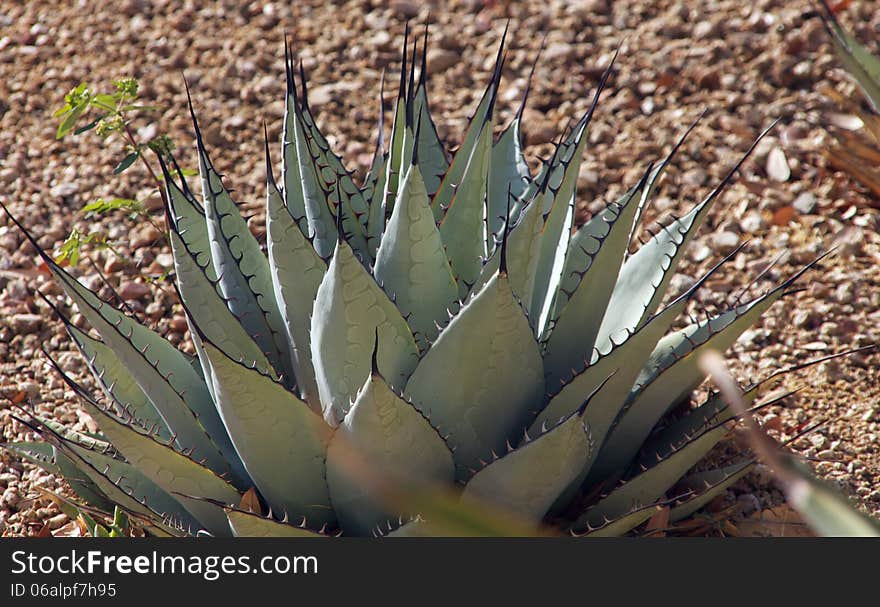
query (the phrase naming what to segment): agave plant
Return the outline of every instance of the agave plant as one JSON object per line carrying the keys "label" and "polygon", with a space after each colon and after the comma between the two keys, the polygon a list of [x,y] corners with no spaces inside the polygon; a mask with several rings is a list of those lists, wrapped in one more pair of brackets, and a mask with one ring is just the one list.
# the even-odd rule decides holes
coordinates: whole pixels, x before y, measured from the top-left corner
{"label": "agave plant", "polygon": [[[591,118],[613,67],[607,67],[588,110],[564,135],[536,175],[530,174],[521,143],[522,106],[497,140],[492,135],[504,57],[503,38],[493,74],[456,152],[449,157],[430,117],[426,85],[426,30],[415,81],[416,41],[410,57],[404,41],[399,89],[387,151],[381,135],[366,180],[359,186],[319,129],[309,106],[305,75],[286,50],[287,95],[281,149],[281,182],[275,182],[267,143],[267,257],[253,236],[204,146],[190,99],[202,183],[198,199],[170,157],[163,158],[167,220],[178,289],[197,355],[193,358],[89,290],[41,251],[46,264],[100,339],[62,319],[104,393],[100,400],[63,375],[101,429],[100,435],[82,435],[34,415],[20,417],[47,440],[6,446],[66,477],[80,497],[110,509],[116,503],[153,534],[174,535],[203,531],[214,535],[431,534],[442,509],[423,497],[445,487],[443,503],[510,514],[534,529],[543,524],[579,535],[624,534],[646,520],[660,503],[670,505],[672,520],[689,515],[750,470],[752,458],[683,477],[723,438],[734,415],[718,396],[673,417],[705,377],[695,361],[705,349],[726,350],[807,268],[759,297],[673,331],[710,272],[674,298],[666,293],[687,245],[746,157],[700,203],[653,234],[633,253],[628,252],[653,190],[683,139],[658,163],[646,163],[641,179],[582,226],[574,230],[575,186]],[[760,383],[746,391],[755,400]]]}

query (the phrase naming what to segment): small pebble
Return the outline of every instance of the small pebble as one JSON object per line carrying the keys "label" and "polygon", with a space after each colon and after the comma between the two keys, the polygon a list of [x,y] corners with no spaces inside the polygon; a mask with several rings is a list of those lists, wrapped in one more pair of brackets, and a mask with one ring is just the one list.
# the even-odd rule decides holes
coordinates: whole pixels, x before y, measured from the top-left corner
{"label": "small pebble", "polygon": [[767,157],[766,166],[766,170],[768,177],[778,182],[787,182],[791,176],[791,170],[785,155],[782,149],[778,147],[774,147],[770,151]]}
{"label": "small pebble", "polygon": [[816,206],[817,200],[815,195],[811,192],[803,192],[797,196],[791,205],[800,213],[803,214],[808,214],[812,213]]}
{"label": "small pebble", "polygon": [[14,314],[9,320],[11,328],[18,334],[29,334],[37,332],[41,326],[44,319],[42,316],[34,314]]}
{"label": "small pebble", "polygon": [[117,290],[118,294],[125,300],[138,300],[145,297],[151,293],[150,287],[142,283],[134,282],[123,282]]}

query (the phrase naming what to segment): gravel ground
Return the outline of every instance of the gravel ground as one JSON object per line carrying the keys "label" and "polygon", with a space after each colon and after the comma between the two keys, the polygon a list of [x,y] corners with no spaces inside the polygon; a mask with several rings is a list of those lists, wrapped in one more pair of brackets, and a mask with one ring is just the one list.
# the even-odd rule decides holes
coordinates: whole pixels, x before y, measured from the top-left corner
{"label": "gravel ground", "polygon": [[[826,35],[807,1],[760,0],[746,5],[735,0],[459,1],[433,4],[429,15],[421,3],[376,1],[211,3],[134,0],[116,2],[6,2],[0,10],[0,197],[49,250],[57,247],[72,227],[109,233],[122,257],[103,251],[91,255],[138,313],[188,349],[181,312],[173,297],[143,278],[163,274],[172,263],[151,225],[118,215],[95,221],[78,210],[100,196],[149,197],[149,179],[139,166],[115,177],[111,169],[123,154],[119,143],[103,146],[92,134],[56,141],[54,112],[68,90],[82,80],[107,89],[112,79],[133,75],[140,79],[142,100],[163,109],[135,125],[145,134],[158,127],[176,140],[184,166],[196,166],[186,110],[182,73],[190,83],[207,142],[261,236],[265,174],[262,156],[262,120],[276,141],[281,127],[283,84],[282,41],[288,31],[310,76],[310,101],[334,148],[362,173],[372,154],[381,69],[390,70],[384,103],[390,111],[405,18],[418,25],[430,18],[429,80],[438,132],[454,147],[486,81],[507,18],[511,27],[499,123],[513,116],[543,34],[548,35],[525,116],[529,160],[536,163],[568,121],[586,108],[601,73],[619,43],[622,55],[591,128],[589,149],[578,182],[581,219],[621,193],[705,109],[708,113],[668,171],[648,220],[661,220],[700,200],[771,120],[782,119],[720,201],[673,283],[679,290],[742,240],[750,240],[743,254],[709,287],[698,307],[713,310],[727,302],[780,252],[790,254],[752,288],[765,289],[836,243],[837,253],[803,281],[804,291],[777,304],[731,351],[731,364],[744,382],[814,357],[880,341],[880,238],[877,233],[880,202],[845,176],[828,168],[821,152],[829,138],[823,127],[834,106],[817,88],[823,82],[850,96],[854,90],[832,55]],[[810,421],[827,420],[820,430],[791,445],[869,512],[880,513],[880,386],[877,354],[860,354],[783,377],[781,387],[803,389],[783,404],[763,412],[763,420],[779,439],[789,438]],[[42,359],[39,346],[50,349],[74,376],[91,386],[87,372],[35,290],[56,298],[61,291],[39,271],[34,252],[5,218],[0,220],[0,396],[33,401],[38,411],[84,430],[92,424]],[[0,457],[0,531],[7,535],[36,534],[44,525],[59,529],[68,522],[36,489],[64,490],[61,481],[3,453]],[[736,517],[778,505],[782,497],[765,470],[758,468],[715,506]],[[880,18],[875,2],[853,2],[840,17],[863,40],[875,40]],[[27,438],[29,433],[9,417],[8,402],[0,402],[0,431],[4,440]],[[87,284],[100,288],[98,275],[82,262],[76,268]],[[733,440],[719,449],[719,456],[739,449]]]}

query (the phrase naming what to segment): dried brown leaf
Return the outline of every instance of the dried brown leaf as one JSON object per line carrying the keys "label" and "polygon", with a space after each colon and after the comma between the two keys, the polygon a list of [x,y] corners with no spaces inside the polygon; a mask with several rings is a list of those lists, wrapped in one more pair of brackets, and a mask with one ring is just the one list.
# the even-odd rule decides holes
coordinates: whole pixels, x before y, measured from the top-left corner
{"label": "dried brown leaf", "polygon": [[250,487],[243,495],[240,502],[239,507],[242,511],[250,512],[255,514],[262,515],[262,511],[259,498],[254,487]]}

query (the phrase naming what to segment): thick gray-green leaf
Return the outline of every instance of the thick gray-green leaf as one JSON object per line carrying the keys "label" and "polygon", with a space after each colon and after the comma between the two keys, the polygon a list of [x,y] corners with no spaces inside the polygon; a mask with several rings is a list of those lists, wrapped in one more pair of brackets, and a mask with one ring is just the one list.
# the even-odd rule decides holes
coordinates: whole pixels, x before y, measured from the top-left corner
{"label": "thick gray-green leaf", "polygon": [[[691,299],[702,286],[734,252],[727,258],[706,273],[688,290],[651,319],[635,333],[624,332],[621,342],[610,341],[605,345],[605,349],[595,348],[589,365],[564,383],[559,391],[554,395],[532,425],[530,431],[535,432],[579,407],[585,395],[598,391],[592,398],[586,417],[595,444],[602,445],[620,412],[625,405],[633,385],[650,353],[660,339],[683,312]],[[599,452],[598,448],[593,450],[577,479],[560,497],[553,510],[564,508],[577,492],[590,471]]]}
{"label": "thick gray-green leaf", "polygon": [[102,494],[106,495],[112,504],[117,505],[128,513],[132,513],[141,517],[146,529],[154,535],[163,536],[180,536],[185,534],[176,523],[162,513],[155,511],[147,504],[142,503],[129,492],[133,489],[122,479],[112,479],[101,470],[97,469],[71,449],[64,449],[77,469],[85,473]]}
{"label": "thick gray-green leaf", "polygon": [[[729,408],[719,393],[713,393],[699,406],[688,411],[678,419],[667,425],[657,432],[653,433],[645,443],[643,450],[649,454],[690,439],[708,426],[728,421],[736,417],[733,409]],[[745,391],[742,396],[744,404],[750,405],[758,396],[757,385]],[[783,399],[791,395],[789,391],[769,402],[758,405],[763,407]]]}
{"label": "thick gray-green leaf", "polygon": [[[58,475],[64,478],[76,495],[90,505],[106,511],[112,510],[114,504],[90,477],[87,471],[83,471],[85,466],[79,465],[59,447],[50,447],[54,452],[54,460],[57,464]],[[154,508],[157,512],[165,512],[160,504]],[[124,481],[121,475],[117,475],[118,484],[122,485]],[[96,468],[110,474],[103,465]],[[182,508],[179,504],[174,505],[180,511]],[[135,496],[139,501],[143,501],[141,497]],[[125,489],[131,489],[127,485]]]}
{"label": "thick gray-green leaf", "polygon": [[374,270],[375,278],[393,300],[412,328],[421,350],[425,350],[438,334],[437,325],[446,321],[458,298],[458,288],[451,271],[431,209],[419,165],[412,165],[408,171],[377,254]]}
{"label": "thick gray-green leaf", "polygon": [[[48,428],[68,442],[88,448],[100,451],[112,452],[113,448],[106,438],[98,432],[94,434],[76,431],[68,425],[50,418],[44,417],[32,412],[31,417],[38,421],[41,426]],[[60,370],[60,366],[57,365],[54,360],[50,359],[51,364],[61,373],[63,378],[70,384],[69,377]],[[83,391],[77,383],[76,387]],[[110,412],[115,415],[115,412]]]}
{"label": "thick gray-green leaf", "polygon": [[[163,163],[163,169],[168,187],[168,204],[166,208],[166,217],[170,232],[169,239],[174,260],[176,281],[180,297],[187,311],[187,320],[192,313],[199,318],[206,333],[225,349],[230,355],[253,362],[274,373],[271,363],[258,345],[251,337],[224,298],[211,257],[210,239],[204,214],[188,196],[182,196],[183,192],[176,188]],[[196,340],[196,348],[199,367],[203,378],[210,378],[210,365]],[[236,455],[235,464],[242,477],[247,477]],[[212,392],[212,383],[210,379],[206,382],[208,391]],[[230,452],[232,444],[226,439]]]}
{"label": "thick gray-green leaf", "polygon": [[44,470],[56,476],[60,474],[59,466],[55,462],[55,454],[54,449],[51,444],[39,441],[19,441],[0,444],[0,448],[4,449],[11,452],[40,467]]}
{"label": "thick gray-green leaf", "polygon": [[441,142],[432,118],[430,114],[426,86],[424,82],[425,74],[425,66],[423,61],[419,84],[416,90],[413,112],[419,123],[415,129],[420,135],[416,144],[418,148],[418,153],[428,196],[433,197],[449,167],[444,146]]}
{"label": "thick gray-green leaf", "polygon": [[572,529],[572,533],[577,537],[587,537],[591,538],[608,537],[622,537],[640,525],[661,509],[661,504],[652,504],[645,506],[640,506],[635,508],[631,511],[612,520],[608,520],[597,526],[589,526]]}
{"label": "thick gray-green leaf", "polygon": [[[659,307],[666,295],[666,291],[687,246],[708,214],[714,202],[729,184],[760,141],[773,127],[775,123],[761,133],[742,157],[705,199],[686,214],[663,227],[634,254],[629,256],[621,269],[598,334],[596,342],[603,345],[612,335],[624,330],[631,331],[641,326]],[[649,196],[652,185],[675,151],[675,148],[648,181],[645,191]],[[675,147],[681,145],[689,130]]]}
{"label": "thick gray-green leaf", "polygon": [[[159,157],[160,165],[163,172],[163,179],[166,189],[166,198],[167,204],[166,211],[170,215],[171,221],[186,244],[188,248],[199,260],[200,265],[210,264],[210,239],[204,210],[197,201],[187,185],[185,178],[181,175],[181,186],[168,169],[167,164]],[[179,173],[179,167],[175,164]]]}
{"label": "thick gray-green leaf", "polygon": [[595,391],[606,378],[610,378],[594,398],[587,414],[587,420],[596,443],[601,445],[609,428],[625,403],[635,381],[659,340],[665,335],[678,317],[685,311],[687,304],[718,266],[708,272],[687,291],[653,317],[642,327],[633,333],[625,332],[615,338],[620,340],[607,343],[603,348],[595,347],[587,365],[585,360],[577,366],[583,370],[577,370],[559,386],[548,386],[552,397],[530,428],[530,432],[538,432],[543,424],[551,424],[580,407],[585,396]]}
{"label": "thick gray-green leaf", "polygon": [[107,396],[121,407],[127,408],[133,416],[143,421],[147,427],[155,425],[157,435],[167,440],[172,435],[158,411],[113,351],[108,346],[72,325],[65,322],[65,327],[69,335],[86,361],[90,370]]}
{"label": "thick gray-green leaf", "polygon": [[[331,255],[336,244],[337,238],[335,211],[330,207],[328,193],[320,187],[317,173],[318,169],[311,154],[309,144],[296,102],[287,101],[293,104],[293,117],[290,121],[294,151],[289,152],[295,159],[298,167],[300,188],[302,195],[309,229],[308,234],[312,239],[312,243],[319,256],[326,259]],[[287,200],[289,194],[285,194],[286,203],[293,217],[298,217],[297,211],[290,208],[290,204]],[[289,187],[287,179],[285,179],[285,188]]]}
{"label": "thick gray-green leaf", "polygon": [[208,468],[148,434],[146,430],[125,423],[107,412],[88,398],[80,399],[90,416],[97,422],[102,431],[132,466],[158,486],[176,499],[207,529],[215,535],[229,535],[225,518],[217,516],[217,511],[203,502],[183,496],[207,497],[229,504],[239,503],[240,495],[235,488]]}
{"label": "thick gray-green leaf", "polygon": [[557,498],[581,472],[593,446],[582,411],[578,410],[552,428],[535,438],[525,441],[515,449],[509,451],[480,470],[468,481],[462,497],[479,499],[495,504],[528,520],[540,521]]}
{"label": "thick gray-green leaf", "polygon": [[415,148],[415,133],[412,125],[408,124],[404,129],[402,147],[403,155],[401,159],[400,172],[398,186],[398,197],[403,187],[403,180],[411,165],[412,165],[413,155]]}
{"label": "thick gray-green leaf", "polygon": [[556,317],[564,308],[590,268],[596,263],[594,259],[598,251],[608,237],[612,228],[617,224],[620,213],[623,209],[641,208],[645,200],[644,196],[640,196],[640,191],[645,191],[647,172],[637,185],[630,188],[615,201],[611,203],[576,230],[571,239],[568,250],[556,300],[553,305]]}
{"label": "thick gray-green leaf", "polygon": [[[196,319],[202,332],[230,356],[256,365],[264,371],[274,374],[275,370],[266,356],[245,329],[220,292],[218,285],[211,277],[215,271],[208,266],[200,266],[196,256],[188,248],[172,224],[170,235],[171,246],[175,264],[175,271],[179,292],[188,316]],[[210,367],[199,352],[200,359],[205,377],[210,377]]]}
{"label": "thick gray-green leaf", "polygon": [[294,524],[278,521],[252,513],[233,509],[227,509],[226,514],[233,536],[238,537],[310,537],[314,538],[327,537],[322,534]]}
{"label": "thick gray-green leaf", "polygon": [[665,332],[676,316],[676,309],[669,307],[641,330],[606,352],[594,351],[592,363],[555,394],[530,427],[530,432],[538,432],[543,425],[549,425],[561,417],[569,414],[582,404],[584,398],[599,386],[611,373],[615,374],[595,397],[587,414],[587,420],[597,444],[602,445],[607,433],[631,389],[633,381],[638,374],[640,357],[644,358],[647,351]]}
{"label": "thick gray-green leaf", "polygon": [[556,294],[555,309],[551,314],[549,333],[544,352],[544,365],[548,383],[552,385],[568,376],[572,367],[592,352],[605,310],[609,301],[622,264],[638,204],[636,194],[642,190],[651,168],[630,197],[610,205],[592,221],[580,229],[569,244],[559,290]]}
{"label": "thick gray-green leaf", "polygon": [[[496,61],[495,69],[488,85],[473,115],[470,120],[461,144],[454,154],[451,164],[442,179],[432,201],[432,207],[436,221],[441,221],[447,209],[463,183],[465,174],[487,123],[491,121],[500,81],[504,38],[502,38],[501,45]],[[491,137],[492,129],[489,128],[490,139],[489,145],[491,148]]]}
{"label": "thick gray-green leaf", "polygon": [[[124,480],[121,475],[115,479],[110,476],[110,470],[105,464],[98,468],[80,455],[78,449],[94,450],[98,454],[105,453],[108,459],[122,462],[118,453],[110,448],[108,444],[93,440],[58,423],[32,414],[31,421],[23,422],[40,435],[51,450],[51,459],[57,466],[57,470],[80,496],[93,505],[106,511],[117,505],[129,512],[138,514],[146,519],[146,529],[161,535],[179,535],[175,530],[165,524],[166,518],[162,513],[152,510],[143,498],[134,497],[132,489]],[[100,409],[82,387],[69,378],[50,357],[50,362],[59,372],[64,380],[85,401]],[[34,460],[39,466],[42,454]],[[177,504],[174,508],[179,510],[181,505]]]}
{"label": "thick gray-green leaf", "polygon": [[172,225],[170,236],[179,293],[184,306],[187,321],[198,358],[210,392],[217,419],[221,422],[224,452],[235,474],[236,484],[240,487],[250,486],[250,480],[239,455],[234,447],[218,406],[211,363],[202,345],[202,335],[215,339],[228,355],[256,366],[274,375],[275,371],[259,347],[251,338],[223,300],[216,283],[208,276],[213,270],[208,266],[202,267],[198,265],[197,259],[189,250]]}
{"label": "thick gray-green leaf", "polygon": [[386,220],[384,212],[384,204],[389,155],[386,153],[383,158],[376,184],[371,197],[366,232],[368,250],[374,260],[380,243]]}
{"label": "thick gray-green leaf", "polygon": [[111,348],[159,412],[166,425],[176,436],[178,445],[194,449],[194,457],[205,460],[208,467],[218,473],[231,472],[229,462],[223,454],[222,442],[225,432],[206,385],[185,355],[155,332],[133,320],[101,300],[58,266],[47,255],[46,260],[50,270],[76,304],[80,312],[98,332],[107,346]]}
{"label": "thick gray-green leaf", "polygon": [[[517,114],[516,118],[507,126],[491,149],[487,203],[487,215],[489,240],[487,246],[490,252],[495,246],[491,235],[500,235],[505,221],[515,221],[522,208],[522,199],[532,178],[524,156],[521,141],[521,114]],[[507,217],[508,195],[511,199],[511,217]]]}
{"label": "thick gray-green leaf", "polygon": [[250,336],[259,346],[277,372],[285,377],[287,382],[293,383],[292,356],[287,342],[283,321],[272,288],[272,280],[267,259],[217,172],[212,165],[199,134],[197,138],[203,193],[203,199],[210,242],[211,258],[221,292],[229,308]]}
{"label": "thick gray-green leaf", "polygon": [[397,308],[356,258],[348,245],[344,242],[338,245],[317,293],[311,323],[311,349],[319,395],[325,419],[335,427],[344,417],[353,399],[369,375],[377,327],[379,334],[379,369],[391,386],[400,389],[404,385],[418,362],[418,348],[409,327]]}
{"label": "thick gray-green leaf", "polygon": [[656,234],[627,259],[621,268],[595,342],[602,345],[614,334],[624,330],[636,330],[658,308],[688,244],[707,215],[715,198],[709,197],[682,217],[673,221]]}
{"label": "thick gray-green leaf", "polygon": [[293,364],[300,393],[315,411],[320,411],[315,373],[311,358],[310,339],[310,319],[316,294],[327,268],[327,264],[318,254],[281,201],[275,183],[270,183],[267,198],[266,224],[270,269],[272,276],[274,293],[285,325],[287,335],[292,347]]}
{"label": "thick gray-green leaf", "polygon": [[[404,153],[405,117],[405,109],[406,103],[402,93],[397,100],[393,121],[384,182],[384,193],[381,207],[382,211],[376,218],[371,211],[368,223],[368,232],[372,237],[373,241],[380,238],[385,228],[385,223],[392,213],[400,186],[402,165]],[[375,246],[379,246],[379,242],[375,242]]]}
{"label": "thick gray-green leaf", "polygon": [[296,140],[297,112],[297,95],[293,73],[293,67],[289,47],[285,43],[285,60],[286,82],[285,107],[281,144],[282,158],[282,173],[283,197],[284,203],[291,216],[296,218],[301,229],[306,233],[310,233],[305,201],[302,165]]}
{"label": "thick gray-green leaf", "polygon": [[[104,475],[111,479],[115,479],[117,487],[123,490],[133,498],[149,507],[153,511],[172,518],[180,525],[186,528],[194,527],[198,528],[199,524],[190,512],[180,502],[157,485],[134,466],[125,461],[110,456],[97,450],[84,447],[69,443],[69,448],[73,450],[96,470],[102,471]],[[64,480],[77,479],[66,472]],[[77,466],[75,470],[80,471],[84,466]],[[81,472],[82,476],[88,479],[88,475]],[[80,477],[79,482],[85,480]],[[72,464],[74,460],[68,459]]]}
{"label": "thick gray-green leaf", "polygon": [[529,308],[530,314],[537,317],[538,335],[542,335],[547,325],[563,270],[574,217],[574,197],[577,178],[587,140],[588,127],[614,64],[616,54],[602,76],[590,108],[572,129],[555,151],[550,161],[546,163],[526,194],[533,190],[537,195],[542,190],[547,190],[541,199],[545,218],[544,232],[537,266],[535,283]]}
{"label": "thick gray-green leaf", "polygon": [[790,284],[788,280],[783,285],[752,301],[738,306],[707,321],[703,321],[671,334],[660,341],[636,381],[633,391],[600,452],[591,474],[597,477],[626,466],[660,419],[670,408],[688,395],[705,379],[705,375],[698,365],[699,354],[709,349],[723,352],[779,298]]}
{"label": "thick gray-green leaf", "polygon": [[[76,432],[58,422],[35,415],[33,419],[52,432],[41,434],[50,442],[40,443],[50,449],[54,456],[53,461],[57,464],[58,472],[71,487],[75,493],[88,503],[105,511],[112,511],[113,503],[91,479],[88,469],[80,460],[84,459],[133,497],[153,510],[166,516],[173,516],[182,521],[192,522],[191,516],[181,505],[124,461],[122,457],[107,443]],[[76,384],[74,390],[82,394],[80,387]],[[72,385],[68,377],[62,373],[62,377]]]}
{"label": "thick gray-green leaf", "polygon": [[528,308],[530,315],[535,318],[534,322],[537,335],[543,335],[549,322],[553,304],[562,274],[569,244],[574,217],[573,195],[571,194],[566,198],[558,195],[554,196],[552,190],[548,189],[542,194],[539,190],[539,195],[532,205],[543,205],[542,200],[552,199],[551,208],[543,217],[543,223],[535,267],[531,298]]}
{"label": "thick gray-green leaf", "polygon": [[655,464],[615,488],[586,512],[572,525],[572,529],[581,529],[586,526],[593,527],[601,525],[607,520],[619,517],[640,506],[653,503],[675,484],[683,475],[709,452],[724,436],[730,430],[722,424],[707,429],[696,437],[663,453],[657,453]]}
{"label": "thick gray-green leaf", "polygon": [[460,479],[468,469],[477,467],[480,460],[490,457],[492,451],[503,452],[508,439],[518,438],[533,412],[541,407],[544,396],[544,383],[539,350],[530,326],[512,292],[506,274],[496,274],[490,282],[471,298],[440,334],[437,340],[423,357],[406,385],[406,392],[443,432],[449,432],[449,443],[455,447],[455,457]]}
{"label": "thick gray-green leaf", "polygon": [[[530,323],[535,330],[538,320],[537,315],[530,314],[531,296],[534,286],[543,228],[544,224],[540,205],[534,200],[522,209],[517,222],[511,226],[508,236],[506,252],[506,258],[509,278],[512,291],[528,314]],[[493,277],[500,267],[500,255],[501,247],[496,247],[495,251],[482,269],[480,278],[471,291],[477,292]]]}
{"label": "thick gray-green leaf", "polygon": [[440,223],[440,231],[453,272],[458,282],[459,294],[464,296],[479,277],[483,259],[487,257],[486,245],[485,202],[488,182],[489,162],[492,143],[492,124],[491,119],[484,124],[462,177]]}
{"label": "thick gray-green leaf", "polygon": [[306,516],[308,520],[320,524],[333,522],[325,476],[325,457],[331,431],[322,418],[291,392],[271,378],[230,358],[206,340],[202,345],[211,363],[218,406],[231,437],[248,473],[263,497],[274,511]]}
{"label": "thick gray-green leaf", "polygon": [[318,185],[327,195],[328,205],[336,210],[336,214],[342,213],[342,225],[349,243],[366,263],[371,259],[367,250],[366,227],[369,212],[368,203],[354,181],[353,176],[343,164],[341,159],[333,152],[326,139],[320,132],[307,108],[304,108],[300,116],[304,124],[304,131],[314,167]]}
{"label": "thick gray-green leaf", "polygon": [[687,476],[676,485],[676,489],[679,494],[686,493],[687,497],[683,500],[676,503],[675,507],[671,508],[669,519],[673,522],[686,518],[699,510],[717,496],[722,494],[728,488],[751,471],[755,464],[755,460],[748,460],[720,468],[698,472]]}
{"label": "thick gray-green leaf", "polygon": [[357,396],[354,404],[334,434],[327,455],[327,480],[333,505],[344,533],[367,536],[377,524],[388,519],[392,514],[377,495],[373,495],[368,479],[358,479],[358,468],[365,465],[385,483],[403,483],[451,485],[456,475],[452,453],[442,438],[420,411],[392,391],[381,377],[373,373]]}

